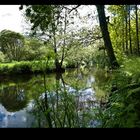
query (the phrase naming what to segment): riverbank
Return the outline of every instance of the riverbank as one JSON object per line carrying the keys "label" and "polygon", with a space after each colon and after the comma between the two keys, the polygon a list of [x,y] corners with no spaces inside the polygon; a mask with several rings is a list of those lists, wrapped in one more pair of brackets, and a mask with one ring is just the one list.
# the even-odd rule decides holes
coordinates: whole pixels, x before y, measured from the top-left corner
{"label": "riverbank", "polygon": [[[58,71],[56,69],[53,62],[49,63],[49,64],[45,61],[21,61],[21,62],[5,63],[1,63],[0,66],[0,76],[8,75],[23,74],[40,74],[45,72],[46,73],[53,73]],[[63,68],[58,72],[64,72],[65,70],[65,68]]]}
{"label": "riverbank", "polygon": [[140,58],[138,57],[132,57],[124,61],[120,68],[116,71],[113,71],[109,80],[108,80],[103,83],[102,82],[102,87],[108,94],[108,101],[105,108],[103,108],[100,112],[101,123],[102,122],[103,122],[101,127],[104,128],[122,128],[126,127],[129,128],[140,127],[140,119],[139,121],[140,115],[140,101],[139,103],[140,97]]}

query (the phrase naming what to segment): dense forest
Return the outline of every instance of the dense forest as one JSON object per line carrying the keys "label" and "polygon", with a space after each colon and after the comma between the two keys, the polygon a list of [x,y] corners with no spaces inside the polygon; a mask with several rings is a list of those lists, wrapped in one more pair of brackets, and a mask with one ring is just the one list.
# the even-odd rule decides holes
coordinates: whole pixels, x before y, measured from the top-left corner
{"label": "dense forest", "polygon": [[[33,84],[33,80],[30,79],[31,85],[27,83],[28,87],[24,88],[29,92],[29,97],[25,97],[30,99],[32,93],[36,104],[36,105],[32,113],[39,112],[45,116],[45,118],[40,117],[39,113],[36,115],[39,121],[44,120],[39,123],[39,127],[89,127],[88,122],[94,118],[96,127],[104,128],[115,127],[119,128],[126,127],[132,128],[135,127],[140,127],[140,47],[140,9],[139,5],[91,5],[88,13],[84,16],[81,16],[79,8],[84,7],[90,7],[87,5],[19,5],[19,11],[23,13],[24,20],[26,21],[27,27],[25,33],[21,34],[11,30],[5,29],[0,32],[0,79],[0,92],[7,92],[8,97],[5,97],[4,94],[0,94],[0,103],[3,102],[8,106],[7,104],[12,102],[12,97],[2,84],[2,80],[8,77],[15,77],[19,75],[28,75],[29,78],[32,75],[42,75],[41,79],[43,86],[35,84],[40,81],[36,80]],[[68,96],[68,83],[76,89],[81,89],[83,83],[86,84],[86,82],[81,80],[76,81],[74,76],[77,71],[86,75],[86,71],[94,71],[95,80],[96,82],[93,86],[95,90],[95,93],[100,91],[99,106],[93,108],[89,115],[86,110],[84,116],[85,120],[82,120],[78,114],[79,109],[75,110],[76,103],[74,98],[72,95]],[[35,95],[36,90],[33,88],[34,83],[40,91],[45,93],[44,98],[39,98],[40,95]],[[47,74],[51,74],[54,73],[57,75],[54,79],[47,80],[48,78]],[[76,70],[75,73],[67,73],[67,69],[72,69]],[[19,105],[25,107],[26,102],[20,102]],[[48,98],[56,93],[56,94],[56,98]],[[59,90],[61,85],[65,90]],[[51,91],[52,93],[48,95],[46,91]],[[8,109],[12,112],[17,111],[17,110]],[[54,88],[56,92],[52,92]],[[6,100],[10,101],[6,104]],[[59,98],[58,95],[62,95]],[[45,126],[42,126],[44,122]],[[96,20],[96,22],[91,22]],[[16,96],[14,96],[15,101]]]}

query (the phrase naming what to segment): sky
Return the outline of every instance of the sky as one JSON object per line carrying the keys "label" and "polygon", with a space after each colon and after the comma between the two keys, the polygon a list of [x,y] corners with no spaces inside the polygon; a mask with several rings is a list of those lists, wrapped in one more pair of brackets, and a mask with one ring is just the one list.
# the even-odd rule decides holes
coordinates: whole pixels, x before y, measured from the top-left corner
{"label": "sky", "polygon": [[[20,11],[19,10],[20,5],[0,5],[0,31],[5,30],[3,29],[7,29],[17,32],[24,33],[24,29],[25,30],[23,27],[25,23],[24,18],[22,16],[22,12]],[[93,6],[84,7],[84,9],[82,9],[82,5],[80,9],[79,8],[81,15],[86,15],[84,14],[88,13],[89,8],[90,10],[93,9]]]}
{"label": "sky", "polygon": [[23,25],[23,19],[22,14],[19,10],[19,6],[21,5],[0,5],[0,31],[5,30],[3,29],[8,29],[16,32],[20,32],[20,34],[23,30],[22,23]]}

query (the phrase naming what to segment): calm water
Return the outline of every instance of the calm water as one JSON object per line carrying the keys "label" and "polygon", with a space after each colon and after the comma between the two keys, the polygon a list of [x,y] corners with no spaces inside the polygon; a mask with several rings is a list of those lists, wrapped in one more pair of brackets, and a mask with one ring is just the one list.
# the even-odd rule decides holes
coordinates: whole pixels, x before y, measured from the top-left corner
{"label": "calm water", "polygon": [[94,70],[92,71],[86,70],[82,71],[77,69],[75,70],[68,70],[62,74],[51,74],[45,75],[27,76],[29,75],[10,77],[4,77],[0,79],[0,127],[96,127],[101,123],[95,119],[94,116],[96,108],[100,107],[100,101],[104,93],[99,88],[97,85],[99,76],[96,80],[95,75],[96,75]]}

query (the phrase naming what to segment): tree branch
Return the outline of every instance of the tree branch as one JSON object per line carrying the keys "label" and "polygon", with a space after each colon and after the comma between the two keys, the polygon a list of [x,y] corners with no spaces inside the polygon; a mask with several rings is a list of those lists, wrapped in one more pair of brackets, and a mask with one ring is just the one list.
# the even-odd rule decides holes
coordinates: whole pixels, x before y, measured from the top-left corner
{"label": "tree branch", "polygon": [[77,5],[77,6],[71,9],[68,14],[69,14],[74,10],[78,8],[78,7],[82,5]]}

